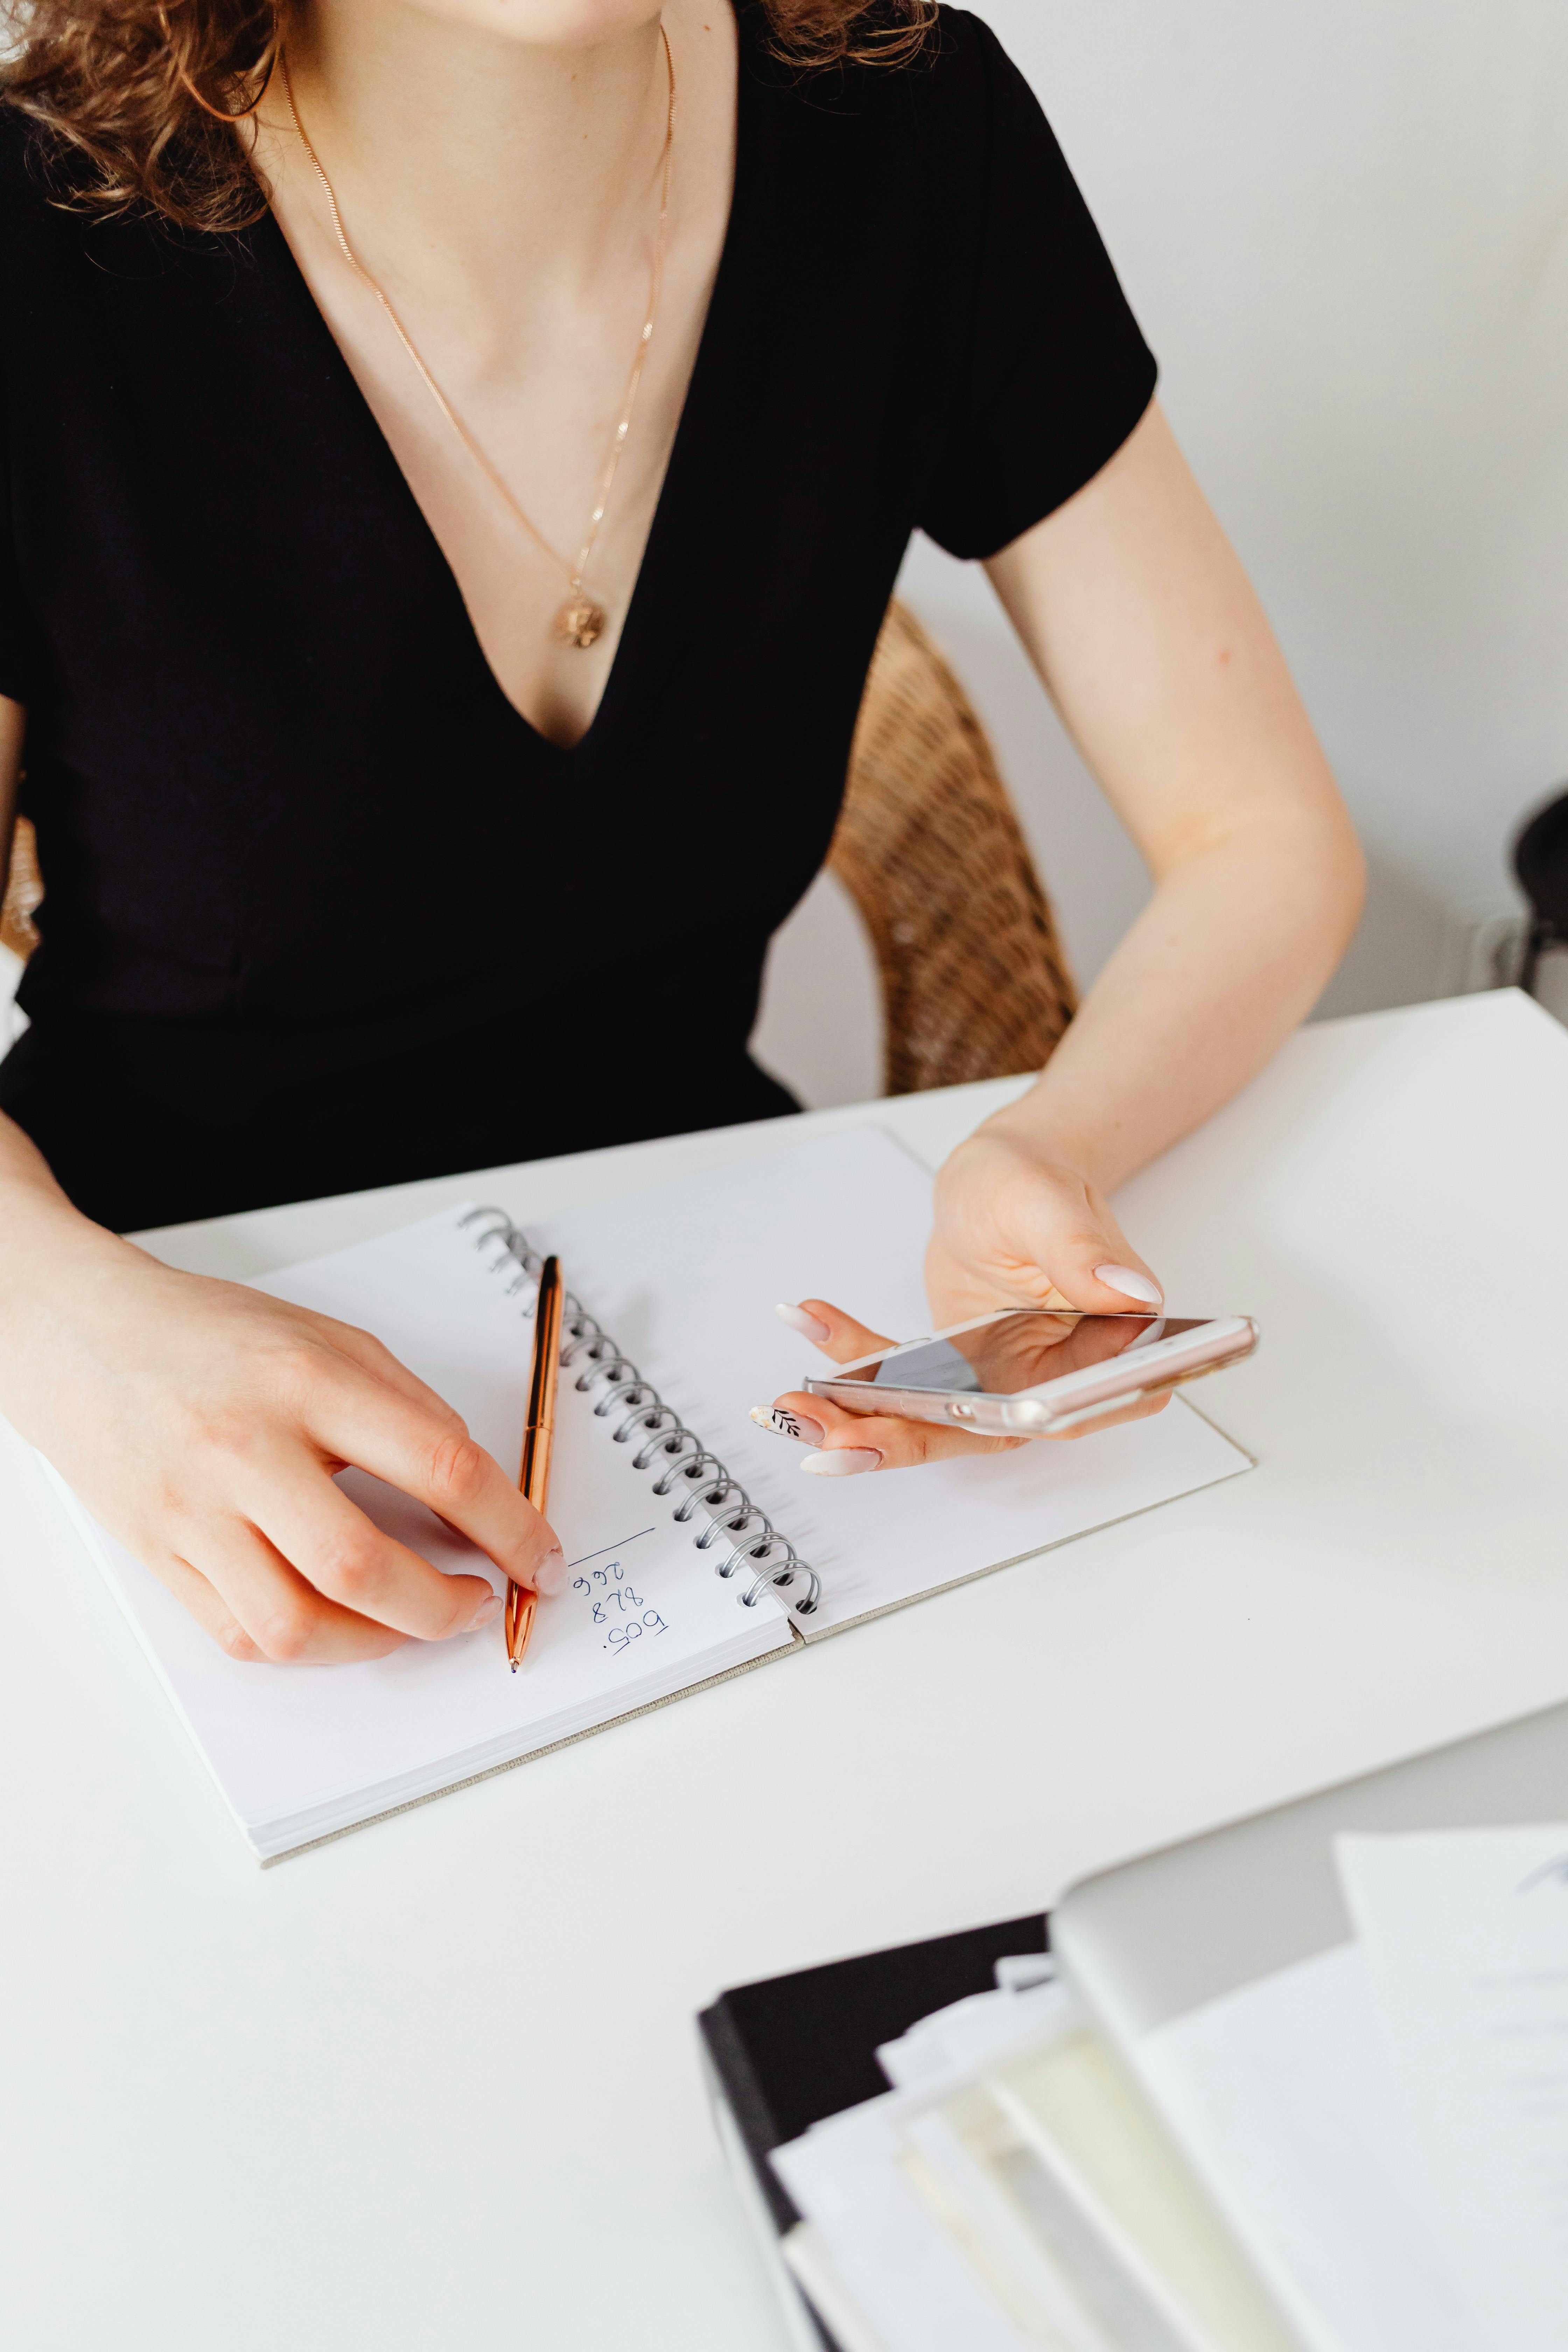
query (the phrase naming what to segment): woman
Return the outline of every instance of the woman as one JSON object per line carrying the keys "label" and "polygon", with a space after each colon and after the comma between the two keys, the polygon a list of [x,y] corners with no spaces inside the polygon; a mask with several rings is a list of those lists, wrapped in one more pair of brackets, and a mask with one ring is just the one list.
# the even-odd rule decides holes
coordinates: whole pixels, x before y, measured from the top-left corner
{"label": "woman", "polygon": [[[911,528],[984,562],[1019,635],[1149,864],[1158,887],[1033,1092],[968,1140],[942,1171],[929,1278],[938,1318],[1054,1296],[1102,1312],[1160,1296],[1104,1195],[1236,1090],[1310,1006],[1354,922],[1359,861],[1343,812],[1262,615],[1152,402],[1154,370],[1079,195],[1028,90],[979,21],[917,1],[459,0],[33,0],[0,113],[8,525],[0,540],[0,811],[5,840],[22,761],[49,895],[23,997],[33,1024],[0,1076],[0,1406],[236,1657],[355,1658],[485,1621],[489,1587],[444,1576],[371,1528],[331,1480],[350,1459],[430,1503],[520,1582],[560,1586],[554,1538],[449,1410],[366,1336],[226,1285],[170,1273],[117,1236],[128,1228],[786,1109],[745,1053],[766,944],[826,852],[869,654]],[[825,1415],[825,1468],[919,1459],[933,1433]],[[836,1308],[803,1314],[840,1358],[868,1342]]]}

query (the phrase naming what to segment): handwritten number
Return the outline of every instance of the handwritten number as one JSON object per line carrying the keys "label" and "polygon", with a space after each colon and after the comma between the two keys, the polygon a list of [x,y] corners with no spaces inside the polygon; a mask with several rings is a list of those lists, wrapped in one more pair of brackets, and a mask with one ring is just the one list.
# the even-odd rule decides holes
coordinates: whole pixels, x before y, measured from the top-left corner
{"label": "handwritten number", "polygon": [[603,1646],[614,1654],[623,1654],[632,1641],[642,1637],[645,1631],[656,1637],[668,1630],[666,1622],[656,1610],[648,1609],[639,1622],[636,1620],[623,1625],[612,1625],[607,1640]]}
{"label": "handwritten number", "polygon": [[618,1558],[574,1579],[572,1588],[589,1601],[592,1624],[607,1630],[602,1647],[612,1654],[623,1655],[633,1642],[647,1636],[657,1638],[669,1629],[658,1609],[649,1606],[626,1578],[624,1563]]}

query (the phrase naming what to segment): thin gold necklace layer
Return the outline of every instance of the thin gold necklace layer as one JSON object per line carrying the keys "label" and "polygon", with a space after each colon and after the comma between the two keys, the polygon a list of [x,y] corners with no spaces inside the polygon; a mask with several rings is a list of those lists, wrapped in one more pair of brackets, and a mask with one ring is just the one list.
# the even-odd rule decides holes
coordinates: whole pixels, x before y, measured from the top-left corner
{"label": "thin gold necklace layer", "polygon": [[662,288],[667,241],[676,102],[676,80],[669,42],[661,24],[660,31],[668,78],[666,128],[660,173],[660,197],[647,313],[618,419],[598,482],[584,542],[574,563],[564,559],[537,528],[452,406],[413,341],[385,292],[359,260],[349,243],[332,185],[302,125],[295,100],[286,50],[279,58],[292,127],[321,185],[339,247],[347,265],[379,303],[408,359],[448,426],[519,526],[567,577],[568,597],[554,619],[554,636],[562,645],[584,649],[595,644],[606,626],[606,610],[585,588],[584,582],[627,438],[653,334]]}

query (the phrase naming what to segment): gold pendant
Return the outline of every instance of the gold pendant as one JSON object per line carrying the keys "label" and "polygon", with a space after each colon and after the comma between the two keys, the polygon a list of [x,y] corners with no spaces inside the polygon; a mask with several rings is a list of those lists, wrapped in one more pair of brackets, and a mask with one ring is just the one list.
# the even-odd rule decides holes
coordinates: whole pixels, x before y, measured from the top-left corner
{"label": "gold pendant", "polygon": [[556,616],[555,634],[557,641],[563,645],[583,649],[590,648],[603,634],[606,619],[605,612],[589,598],[580,593],[573,596]]}

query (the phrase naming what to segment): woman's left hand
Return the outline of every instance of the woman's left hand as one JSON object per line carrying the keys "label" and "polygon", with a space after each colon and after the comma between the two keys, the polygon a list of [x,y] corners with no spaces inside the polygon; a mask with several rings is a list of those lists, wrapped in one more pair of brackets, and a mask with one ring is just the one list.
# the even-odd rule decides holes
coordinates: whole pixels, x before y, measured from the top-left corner
{"label": "woman's left hand", "polygon": [[[1160,1285],[1126,1240],[1101,1195],[1087,1178],[998,1122],[981,1129],[952,1153],[937,1180],[933,1233],[925,1265],[935,1329],[1007,1307],[1070,1307],[1096,1313],[1125,1313],[1163,1303]],[[801,1466],[819,1475],[844,1475],[974,1453],[1009,1451],[1026,1440],[978,1437],[939,1424],[847,1412],[824,1398],[795,1391],[752,1417],[811,1447]],[[811,1299],[780,1312],[837,1363],[849,1362],[896,1343],[870,1330],[828,1301]],[[1161,1397],[1131,1404],[1062,1434],[1076,1437],[1160,1411],[1168,1400]]]}
{"label": "woman's left hand", "polygon": [[1101,1315],[1163,1306],[1163,1286],[1126,1239],[1102,1195],[1087,1177],[1007,1126],[1005,1118],[979,1129],[952,1153],[936,1180],[933,1230],[925,1266],[928,1296],[938,1329],[1002,1307],[1069,1307]]}

